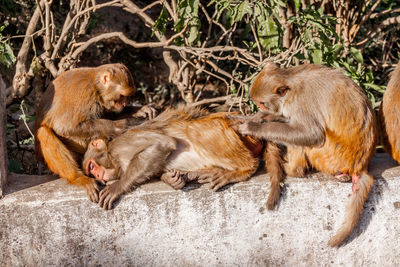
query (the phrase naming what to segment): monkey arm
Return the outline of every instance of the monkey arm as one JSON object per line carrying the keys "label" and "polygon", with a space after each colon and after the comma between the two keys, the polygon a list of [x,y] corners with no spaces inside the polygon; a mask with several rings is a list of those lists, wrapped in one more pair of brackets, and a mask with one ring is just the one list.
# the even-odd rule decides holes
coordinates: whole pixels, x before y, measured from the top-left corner
{"label": "monkey arm", "polygon": [[133,156],[129,163],[128,167],[119,180],[110,185],[107,185],[100,193],[100,200],[99,202],[100,206],[106,209],[111,209],[113,202],[119,198],[123,194],[135,188],[144,183],[152,177],[158,175],[163,171],[167,158],[172,151],[176,149],[176,141],[171,137],[151,132],[147,133],[143,133],[153,137],[153,138],[145,149]]}
{"label": "monkey arm", "polygon": [[89,136],[93,137],[94,136],[111,136],[122,133],[126,129],[127,125],[127,120],[123,119],[122,120],[114,121],[106,119],[94,119],[88,120],[80,123],[77,127],[74,128],[69,131],[68,135],[73,136],[81,136],[85,137]]}
{"label": "monkey arm", "polygon": [[318,146],[324,143],[325,139],[325,134],[323,128],[318,125],[318,124],[310,122],[305,126],[299,124],[287,122],[275,121],[263,123],[256,123],[251,121],[246,123],[239,126],[239,130],[241,134],[248,135],[253,135],[257,137],[266,139],[273,142],[287,145],[310,146]]}
{"label": "monkey arm", "polygon": [[57,174],[62,178],[67,179],[69,183],[76,185],[81,185],[85,187],[87,194],[91,201],[98,202],[98,194],[99,188],[95,180],[84,175],[74,158],[72,153],[67,148],[59,139],[49,127],[42,126],[37,130],[36,137],[36,141],[46,163],[51,171]]}
{"label": "monkey arm", "polygon": [[230,121],[229,123],[230,127],[234,129],[236,131],[238,131],[239,125],[244,123],[248,123],[250,122],[260,124],[262,123],[275,121],[280,122],[287,122],[288,120],[284,117],[280,115],[276,115],[267,111],[259,111],[259,112],[255,114],[250,116],[236,115],[228,115],[227,117]]}

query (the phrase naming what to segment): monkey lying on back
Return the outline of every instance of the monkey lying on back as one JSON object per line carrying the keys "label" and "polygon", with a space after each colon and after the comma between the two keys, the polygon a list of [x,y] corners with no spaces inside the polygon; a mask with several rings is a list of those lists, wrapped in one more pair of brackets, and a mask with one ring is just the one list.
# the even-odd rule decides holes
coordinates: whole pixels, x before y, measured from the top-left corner
{"label": "monkey lying on back", "polygon": [[[284,165],[286,173],[291,176],[303,176],[305,171],[312,167],[320,171],[335,175],[339,180],[348,180],[350,175],[353,183],[353,193],[347,205],[344,223],[336,235],[331,238],[328,245],[337,246],[349,235],[356,224],[361,213],[364,203],[373,184],[373,177],[367,173],[369,161],[375,151],[377,134],[375,114],[364,92],[350,79],[337,70],[315,65],[304,65],[286,69],[279,69],[273,64],[267,64],[263,70],[257,77],[251,88],[250,97],[257,105],[261,112],[243,124],[239,125],[239,130],[242,134],[255,136],[287,147],[287,161]],[[263,116],[269,116],[269,121],[263,121]],[[271,117],[275,116],[275,120],[271,121]]]}
{"label": "monkey lying on back", "polygon": [[247,180],[257,169],[262,148],[262,143],[254,138],[241,136],[230,127],[231,119],[226,118],[228,113],[207,114],[204,110],[182,107],[175,109],[170,109],[164,112],[154,119],[132,129],[117,137],[107,144],[104,140],[95,140],[90,143],[83,161],[83,168],[88,176],[92,174],[96,179],[107,182],[117,180],[113,183],[109,183],[100,193],[99,205],[106,209],[110,209],[113,202],[123,194],[142,184],[152,177],[162,175],[162,179],[176,188],[181,188],[185,181],[184,177],[188,175],[188,180],[197,180],[201,183],[210,182],[212,190],[217,190],[227,184]]}

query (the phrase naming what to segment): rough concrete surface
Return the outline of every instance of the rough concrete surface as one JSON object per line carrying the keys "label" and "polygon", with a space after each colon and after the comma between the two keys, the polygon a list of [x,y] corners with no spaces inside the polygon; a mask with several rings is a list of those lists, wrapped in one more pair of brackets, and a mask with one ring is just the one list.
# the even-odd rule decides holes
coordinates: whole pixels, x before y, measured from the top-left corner
{"label": "rough concrete surface", "polygon": [[226,187],[222,192],[212,192],[205,186],[189,185],[182,191],[176,191],[159,182],[150,183],[131,193],[125,195],[113,210],[105,211],[89,201],[83,190],[67,185],[65,180],[58,179],[25,189],[26,181],[16,182],[0,202],[0,262],[2,266],[156,266],[340,266],[400,266],[400,169],[385,153],[374,157],[371,169],[376,181],[359,222],[349,239],[339,248],[327,247],[328,240],[340,226],[343,218],[347,197],[351,192],[351,183],[340,183],[325,175],[318,173],[306,178],[287,178],[282,198],[277,209],[273,211],[266,210],[264,206],[269,190],[268,175],[258,175],[247,182]]}

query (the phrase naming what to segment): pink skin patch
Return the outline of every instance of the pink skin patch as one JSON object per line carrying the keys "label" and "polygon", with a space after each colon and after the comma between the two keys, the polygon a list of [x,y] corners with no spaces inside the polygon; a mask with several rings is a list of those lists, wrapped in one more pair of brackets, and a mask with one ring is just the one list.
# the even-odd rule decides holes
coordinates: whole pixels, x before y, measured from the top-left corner
{"label": "pink skin patch", "polygon": [[353,174],[355,175],[352,175],[352,189],[353,193],[357,193],[357,192],[359,189],[359,181],[361,176],[357,174]]}
{"label": "pink skin patch", "polygon": [[261,102],[255,101],[258,108],[258,109],[262,111],[266,111],[267,110],[263,104]]}
{"label": "pink skin patch", "polygon": [[127,98],[126,96],[121,95],[119,99],[116,101],[114,106],[116,110],[120,111],[126,106]]}
{"label": "pink skin patch", "polygon": [[108,181],[109,179],[108,175],[106,173],[106,169],[103,167],[96,164],[93,160],[89,160],[86,166],[86,174],[90,174],[93,175],[94,178],[100,181]]}

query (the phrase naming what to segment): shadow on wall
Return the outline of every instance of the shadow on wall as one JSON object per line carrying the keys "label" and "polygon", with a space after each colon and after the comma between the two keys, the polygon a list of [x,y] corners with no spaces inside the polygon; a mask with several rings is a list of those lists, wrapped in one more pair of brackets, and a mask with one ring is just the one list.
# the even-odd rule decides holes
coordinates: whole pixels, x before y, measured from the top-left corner
{"label": "shadow on wall", "polygon": [[10,173],[8,177],[8,183],[6,187],[5,194],[6,195],[25,189],[55,180],[59,178],[58,176],[52,175],[32,175],[20,174]]}
{"label": "shadow on wall", "polygon": [[369,167],[369,172],[374,178],[374,184],[365,203],[364,208],[362,212],[360,217],[359,222],[355,227],[351,234],[340,246],[340,247],[344,246],[349,243],[350,243],[366,230],[376,212],[376,207],[381,200],[385,190],[388,184],[386,180],[383,176],[384,173],[386,177],[391,177],[390,172],[400,168],[395,160],[392,159],[388,154],[384,153],[377,153],[373,158]]}

